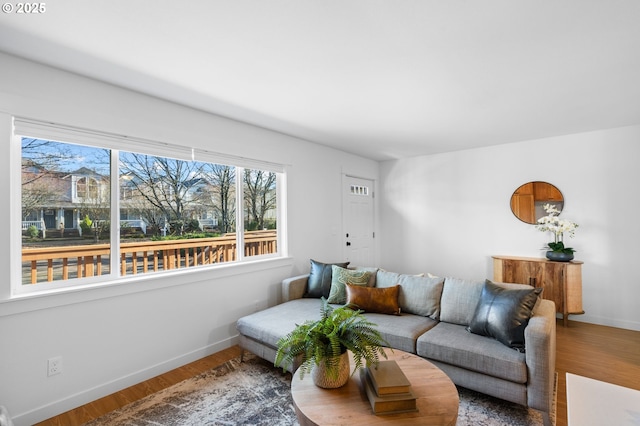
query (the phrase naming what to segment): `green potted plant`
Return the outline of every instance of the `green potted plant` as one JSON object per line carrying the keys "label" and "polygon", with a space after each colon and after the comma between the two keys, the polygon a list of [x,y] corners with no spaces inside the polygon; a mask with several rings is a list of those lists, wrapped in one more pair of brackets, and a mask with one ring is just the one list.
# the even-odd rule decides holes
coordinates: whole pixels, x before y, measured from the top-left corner
{"label": "green potted plant", "polygon": [[310,321],[297,325],[295,329],[279,340],[275,361],[275,366],[291,367],[299,360],[302,379],[305,374],[310,373],[316,385],[325,388],[336,388],[346,384],[350,376],[350,369],[348,351],[352,353],[355,366],[354,372],[364,366],[377,365],[381,356],[387,358],[384,347],[388,345],[376,328],[374,323],[370,322],[359,310],[354,310],[347,306],[334,308],[322,297],[321,318],[316,321]]}
{"label": "green potted plant", "polygon": [[543,232],[552,232],[554,236],[554,241],[547,244],[548,247],[546,256],[549,260],[560,261],[569,261],[573,259],[576,250],[570,247],[565,247],[563,240],[564,233],[566,233],[571,237],[575,236],[575,231],[578,226],[575,222],[558,218],[560,212],[555,205],[545,204],[543,207],[548,215],[539,219],[536,228]]}

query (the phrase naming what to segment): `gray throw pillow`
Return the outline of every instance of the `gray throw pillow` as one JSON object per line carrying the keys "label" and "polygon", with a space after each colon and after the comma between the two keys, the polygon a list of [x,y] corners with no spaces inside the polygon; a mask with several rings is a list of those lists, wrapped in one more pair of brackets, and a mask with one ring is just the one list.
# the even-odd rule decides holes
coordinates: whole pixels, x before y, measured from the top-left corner
{"label": "gray throw pillow", "polygon": [[398,303],[402,312],[429,317],[437,320],[440,314],[440,303],[443,287],[444,279],[436,277],[431,278],[420,275],[412,275],[400,274],[384,271],[378,271],[376,282],[376,287],[381,288],[388,288],[396,285],[400,285]]}
{"label": "gray throw pillow", "polygon": [[408,275],[402,275],[400,282],[400,292],[398,301],[402,312],[428,317],[437,320],[440,314],[440,301],[444,282],[444,278],[432,278]]}
{"label": "gray throw pillow", "polygon": [[379,269],[376,274],[376,287],[383,288],[391,287],[399,284],[400,278],[400,274],[392,272],[386,271]]}
{"label": "gray throw pillow", "polygon": [[440,321],[461,325],[468,325],[476,307],[484,284],[482,281],[478,282],[446,277],[444,283],[444,287],[442,293],[440,312]]}

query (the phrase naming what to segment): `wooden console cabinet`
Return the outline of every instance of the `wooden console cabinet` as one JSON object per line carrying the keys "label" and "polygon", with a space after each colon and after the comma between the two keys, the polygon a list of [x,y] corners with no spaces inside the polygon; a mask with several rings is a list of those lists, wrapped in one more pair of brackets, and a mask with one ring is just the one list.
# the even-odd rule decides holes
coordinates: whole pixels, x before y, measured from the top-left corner
{"label": "wooden console cabinet", "polygon": [[503,256],[493,256],[494,278],[495,282],[528,284],[537,287],[543,288],[542,297],[555,302],[557,312],[563,314],[563,325],[566,326],[569,314],[584,314],[582,303],[582,273],[581,269],[583,262],[579,261],[563,262],[550,261],[545,258],[511,257]]}

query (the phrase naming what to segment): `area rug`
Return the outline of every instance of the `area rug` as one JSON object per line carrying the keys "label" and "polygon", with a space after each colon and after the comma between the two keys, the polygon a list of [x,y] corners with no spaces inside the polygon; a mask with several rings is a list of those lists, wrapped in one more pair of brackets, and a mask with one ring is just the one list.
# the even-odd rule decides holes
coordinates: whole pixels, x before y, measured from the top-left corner
{"label": "area rug", "polygon": [[[218,367],[165,389],[85,424],[85,426],[183,426],[244,425],[277,426],[298,425],[292,402],[290,390],[291,374],[284,374],[270,363],[252,355],[246,356],[243,363],[239,358],[233,359]],[[461,394],[457,426],[534,426],[543,424],[541,414],[536,411],[462,388],[457,388]]]}

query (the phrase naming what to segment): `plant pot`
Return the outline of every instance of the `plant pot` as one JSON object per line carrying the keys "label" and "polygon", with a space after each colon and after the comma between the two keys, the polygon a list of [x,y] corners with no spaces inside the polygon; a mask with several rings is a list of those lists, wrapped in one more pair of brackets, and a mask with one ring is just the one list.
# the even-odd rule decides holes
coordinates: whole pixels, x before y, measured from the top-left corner
{"label": "plant pot", "polygon": [[571,253],[556,252],[551,250],[546,252],[546,258],[552,261],[566,262],[570,261],[574,259],[574,255],[575,254]]}
{"label": "plant pot", "polygon": [[320,365],[314,365],[312,369],[311,374],[314,384],[319,387],[329,389],[339,388],[345,385],[349,379],[350,375],[350,366],[348,352],[346,352],[339,356],[339,370],[337,376],[334,376],[328,373],[324,362],[321,362]]}

